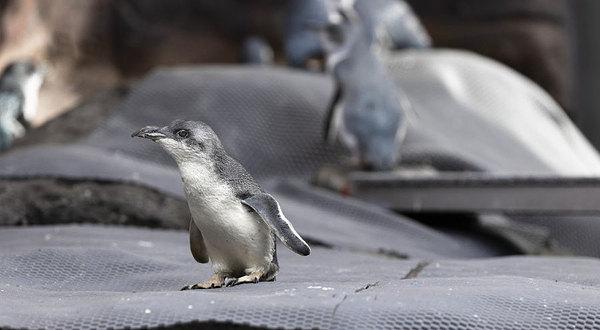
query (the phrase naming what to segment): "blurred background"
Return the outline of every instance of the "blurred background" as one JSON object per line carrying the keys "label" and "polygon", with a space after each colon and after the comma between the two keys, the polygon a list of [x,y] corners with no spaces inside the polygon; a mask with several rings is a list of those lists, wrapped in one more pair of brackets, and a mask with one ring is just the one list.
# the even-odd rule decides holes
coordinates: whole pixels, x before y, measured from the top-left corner
{"label": "blurred background", "polygon": [[[155,67],[194,63],[235,63],[240,61],[240,46],[249,35],[263,35],[274,48],[276,61],[285,62],[281,44],[284,6],[282,1],[266,0],[244,1],[240,0],[206,1],[179,0],[169,1],[152,0],[90,1],[65,0],[52,2],[35,0],[5,0],[0,3],[1,27],[0,67],[17,58],[34,58],[49,63],[50,70],[41,93],[40,108],[35,120],[35,125],[40,125],[100,90],[119,83],[137,79]],[[465,49],[496,59],[522,73],[540,85],[558,101],[596,147],[600,145],[599,116],[595,111],[600,103],[594,82],[599,73],[599,48],[596,34],[600,4],[593,0],[517,0],[495,1],[460,0],[408,0],[430,34],[435,47]]]}

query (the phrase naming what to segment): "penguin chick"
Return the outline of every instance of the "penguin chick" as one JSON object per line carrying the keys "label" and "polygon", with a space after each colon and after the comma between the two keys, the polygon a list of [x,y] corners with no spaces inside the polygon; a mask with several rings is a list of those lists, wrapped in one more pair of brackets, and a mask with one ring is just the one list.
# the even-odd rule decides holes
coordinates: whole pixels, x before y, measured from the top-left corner
{"label": "penguin chick", "polygon": [[0,150],[7,148],[14,140],[23,136],[26,130],[30,128],[36,113],[37,109],[40,88],[43,81],[43,73],[41,68],[31,61],[17,61],[9,64],[4,70],[0,78]]}
{"label": "penguin chick", "polygon": [[365,169],[380,171],[392,170],[399,161],[400,146],[405,135],[407,124],[405,112],[397,95],[396,86],[381,63],[372,52],[370,42],[365,38],[361,24],[355,18],[346,20],[341,23],[315,27],[327,54],[327,69],[333,75],[336,85],[336,91],[328,112],[325,135],[327,142],[334,144],[337,140],[351,150],[354,156]]}
{"label": "penguin chick", "polygon": [[177,163],[181,176],[185,194],[192,216],[190,224],[190,246],[193,257],[200,263],[212,262],[213,274],[207,281],[187,286],[182,289],[204,289],[275,280],[279,268],[276,255],[275,236],[290,250],[304,256],[310,255],[310,248],[283,214],[278,202],[263,190],[246,170],[235,160],[227,155],[218,137],[209,126],[201,122],[177,120],[165,127],[147,126],[133,133],[132,137],[148,138],[158,143]]}

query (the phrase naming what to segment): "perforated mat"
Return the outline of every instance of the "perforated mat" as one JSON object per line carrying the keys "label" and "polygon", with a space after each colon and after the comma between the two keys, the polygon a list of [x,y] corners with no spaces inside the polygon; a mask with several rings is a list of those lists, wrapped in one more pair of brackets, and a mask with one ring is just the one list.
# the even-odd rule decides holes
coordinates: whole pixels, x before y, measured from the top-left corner
{"label": "perforated mat", "polygon": [[282,248],[280,255],[282,270],[275,282],[204,291],[178,291],[182,286],[207,278],[210,274],[210,267],[198,264],[188,255],[187,235],[183,232],[88,226],[47,227],[3,229],[0,233],[0,327],[36,329],[110,329],[168,327],[176,323],[195,328],[206,322],[234,323],[258,327],[294,329],[380,329],[384,328],[469,329],[563,329],[567,328],[594,329],[600,326],[599,261],[590,259],[513,257],[469,261],[451,260],[436,261],[400,260],[370,254],[314,248],[309,261]]}

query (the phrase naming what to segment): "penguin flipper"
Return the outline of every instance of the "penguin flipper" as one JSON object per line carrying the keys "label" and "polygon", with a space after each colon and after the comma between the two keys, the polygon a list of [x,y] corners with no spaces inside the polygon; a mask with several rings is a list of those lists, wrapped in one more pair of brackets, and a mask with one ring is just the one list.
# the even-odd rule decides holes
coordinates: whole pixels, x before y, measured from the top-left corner
{"label": "penguin flipper", "polygon": [[190,233],[190,248],[193,256],[196,261],[200,263],[208,263],[209,259],[208,253],[200,230],[195,224],[193,217],[190,222],[189,235]]}
{"label": "penguin flipper", "polygon": [[333,95],[333,97],[328,107],[326,121],[325,119],[324,134],[324,139],[331,144],[334,144],[337,136],[337,127],[334,127],[339,123],[336,123],[336,111],[341,111],[341,106],[339,106],[340,102],[342,98],[342,92],[339,84],[336,84]]}
{"label": "penguin flipper", "polygon": [[270,194],[260,193],[249,197],[241,202],[254,210],[271,229],[283,244],[292,251],[300,255],[306,256],[310,254],[310,248],[307,244],[296,231],[290,221],[284,216],[278,203]]}

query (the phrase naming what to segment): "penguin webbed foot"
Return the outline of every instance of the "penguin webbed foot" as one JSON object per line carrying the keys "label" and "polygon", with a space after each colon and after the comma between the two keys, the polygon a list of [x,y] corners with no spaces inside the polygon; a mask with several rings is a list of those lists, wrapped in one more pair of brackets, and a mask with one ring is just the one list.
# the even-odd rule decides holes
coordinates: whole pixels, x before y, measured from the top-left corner
{"label": "penguin webbed foot", "polygon": [[[186,286],[181,289],[181,291],[189,290],[204,289],[208,289],[226,287],[231,287],[242,284],[251,283],[258,283],[263,275],[263,271],[256,271],[247,275],[236,278],[234,277],[226,277],[222,275],[217,274],[213,274],[207,281]],[[274,277],[271,279],[266,279],[269,281],[273,281]]]}
{"label": "penguin webbed foot", "polygon": [[231,277],[225,279],[225,285],[226,287],[230,287],[242,284],[251,283],[258,283],[261,279],[263,272],[261,271],[256,271],[247,275],[236,278]]}
{"label": "penguin webbed foot", "polygon": [[227,280],[224,276],[217,274],[213,274],[207,281],[190,285],[186,286],[181,289],[181,291],[189,290],[204,289],[221,288],[225,284]]}

